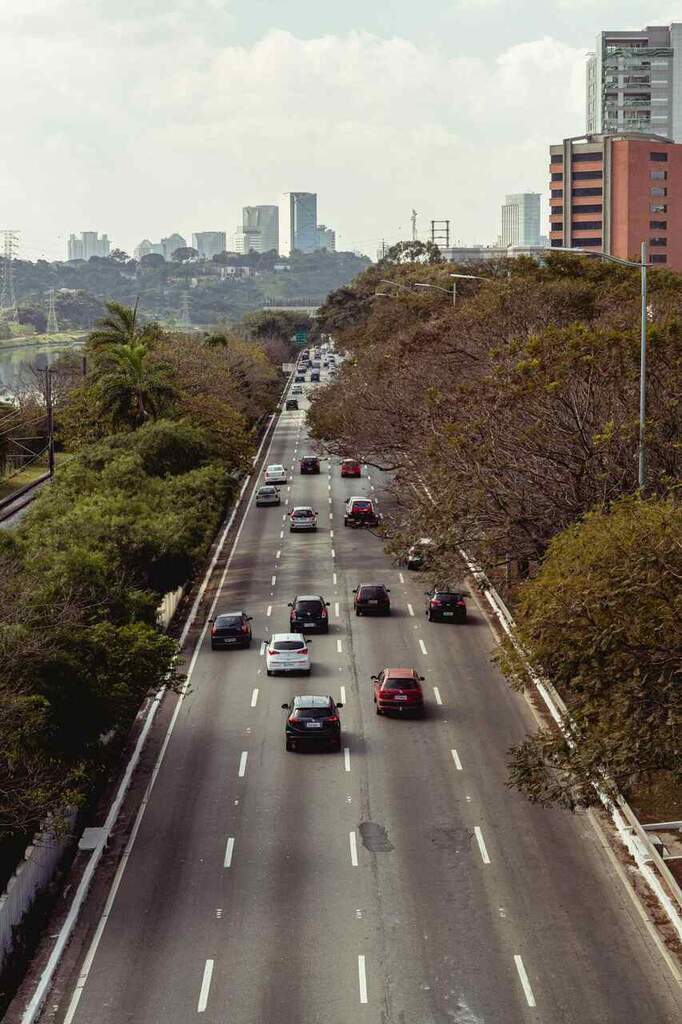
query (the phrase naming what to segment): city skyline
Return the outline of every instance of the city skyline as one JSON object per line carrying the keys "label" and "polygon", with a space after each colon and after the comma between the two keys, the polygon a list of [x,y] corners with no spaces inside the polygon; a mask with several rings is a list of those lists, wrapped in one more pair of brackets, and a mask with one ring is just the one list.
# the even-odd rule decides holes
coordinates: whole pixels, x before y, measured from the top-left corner
{"label": "city skyline", "polygon": [[[14,159],[3,169],[0,222],[22,230],[22,256],[63,258],[69,233],[79,225],[95,225],[129,253],[143,236],[156,240],[174,229],[187,236],[200,225],[233,231],[242,202],[273,202],[284,184],[325,195],[324,220],[339,231],[338,248],[374,252],[381,242],[408,236],[410,209],[417,208],[422,238],[431,218],[451,218],[453,241],[496,238],[500,197],[509,192],[543,191],[543,225],[546,141],[584,131],[586,51],[609,25],[670,24],[676,13],[671,3],[584,4],[521,2],[513,25],[501,27],[497,0],[435,0],[427,25],[404,3],[390,2],[390,19],[351,1],[342,11],[321,11],[309,2],[294,0],[284,16],[271,3],[248,15],[191,0],[145,5],[141,14],[128,0],[112,9],[100,3],[66,5],[65,0],[31,0],[27,11],[0,14],[9,57],[0,72],[8,80],[20,70],[31,86],[12,104],[5,129],[12,135]],[[126,86],[118,91],[107,86],[114,68]],[[290,118],[289,101],[295,95],[297,119]],[[158,67],[164,67],[164,88],[158,89]],[[223,102],[231,94],[240,96],[239,104]],[[85,47],[92,59],[78,59]],[[39,201],[57,195],[56,204]]]}

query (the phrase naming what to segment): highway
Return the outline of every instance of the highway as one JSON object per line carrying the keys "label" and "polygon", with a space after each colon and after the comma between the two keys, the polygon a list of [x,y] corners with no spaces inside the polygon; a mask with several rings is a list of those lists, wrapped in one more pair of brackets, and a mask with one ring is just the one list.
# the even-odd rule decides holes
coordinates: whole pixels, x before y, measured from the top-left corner
{"label": "highway", "polygon": [[[249,651],[212,652],[205,636],[116,895],[89,959],[73,970],[54,1021],[85,1024],[412,1024],[680,1024],[682,998],[588,818],[535,808],[506,787],[506,750],[536,724],[526,700],[511,690],[491,661],[494,635],[473,598],[468,625],[429,624],[424,616],[424,580],[389,563],[375,535],[343,527],[343,499],[354,493],[382,497],[381,480],[369,469],[361,480],[341,480],[337,462],[324,463],[320,476],[300,476],[296,460],[310,452],[303,411],[282,414],[266,460],[292,467],[281,508],[248,508],[216,611],[244,608],[253,617],[254,643]],[[312,676],[267,678],[262,646],[272,632],[288,630],[288,601],[309,591],[330,600],[331,633],[311,638]],[[343,752],[286,753],[282,702],[296,693],[329,693],[342,702]],[[384,666],[415,666],[424,676],[428,713],[424,720],[396,720],[375,716],[369,676]],[[389,619],[355,618],[351,591],[358,582],[389,584],[394,610]],[[311,504],[320,512],[317,534],[289,534],[284,518],[292,504]]]}

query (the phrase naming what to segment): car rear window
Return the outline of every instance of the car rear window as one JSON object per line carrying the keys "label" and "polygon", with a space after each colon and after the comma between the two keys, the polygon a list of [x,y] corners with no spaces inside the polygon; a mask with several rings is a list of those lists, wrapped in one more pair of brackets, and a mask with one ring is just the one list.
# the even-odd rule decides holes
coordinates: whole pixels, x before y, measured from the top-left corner
{"label": "car rear window", "polygon": [[315,515],[311,509],[296,509],[292,511],[292,517],[296,518],[300,517],[305,518]]}
{"label": "car rear window", "polygon": [[435,596],[442,600],[455,602],[461,600],[463,596],[459,593],[450,591],[437,591]]}
{"label": "car rear window", "polygon": [[353,510],[358,511],[366,511],[371,510],[371,501],[356,501],[352,503]]}
{"label": "car rear window", "polygon": [[386,592],[383,587],[375,586],[364,586],[360,588],[359,595],[364,599],[369,599],[382,598],[386,596]]}
{"label": "car rear window", "polygon": [[331,707],[316,707],[314,708],[298,708],[294,710],[294,717],[300,719],[319,719],[329,717],[332,713]]}
{"label": "car rear window", "polygon": [[215,623],[217,628],[224,628],[233,627],[241,625],[241,616],[218,616]]}
{"label": "car rear window", "polygon": [[311,600],[309,601],[298,601],[296,604],[296,609],[298,612],[311,613],[319,612],[321,607],[321,602]]}
{"label": "car rear window", "polygon": [[417,687],[417,682],[412,678],[404,678],[390,677],[386,679],[385,678],[382,689],[412,689]]}
{"label": "car rear window", "polygon": [[305,646],[305,642],[298,640],[289,640],[285,641],[276,641],[273,646],[276,651],[295,651],[303,649]]}

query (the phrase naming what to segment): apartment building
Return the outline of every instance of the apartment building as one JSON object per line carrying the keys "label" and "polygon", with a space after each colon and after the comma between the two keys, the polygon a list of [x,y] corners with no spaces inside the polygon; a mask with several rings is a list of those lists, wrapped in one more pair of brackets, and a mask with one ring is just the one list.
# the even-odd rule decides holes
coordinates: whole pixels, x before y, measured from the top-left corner
{"label": "apartment building", "polygon": [[110,252],[110,242],[106,234],[99,236],[97,231],[86,231],[80,233],[80,239],[73,232],[69,237],[67,246],[68,260],[82,259],[87,261],[92,256],[107,257]]}
{"label": "apartment building", "polygon": [[192,246],[197,252],[200,257],[208,259],[225,251],[226,251],[226,232],[222,231],[205,231],[192,234]]}
{"label": "apartment building", "polygon": [[648,241],[650,262],[682,271],[682,146],[656,134],[627,133],[623,134],[595,134],[566,139],[561,144],[550,146],[550,245],[599,250],[624,259],[639,258],[641,242]]}
{"label": "apartment building", "polygon": [[540,193],[507,194],[501,210],[501,226],[500,243],[502,247],[517,246],[528,246],[532,247],[540,245],[540,223],[541,219],[540,204]]}

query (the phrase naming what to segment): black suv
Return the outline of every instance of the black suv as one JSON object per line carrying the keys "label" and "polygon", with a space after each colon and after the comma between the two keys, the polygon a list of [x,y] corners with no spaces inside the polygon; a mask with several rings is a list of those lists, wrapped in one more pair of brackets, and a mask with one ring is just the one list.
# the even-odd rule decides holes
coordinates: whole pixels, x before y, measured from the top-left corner
{"label": "black suv", "polygon": [[316,456],[303,456],[300,461],[300,474],[320,474],[320,459]]}
{"label": "black suv", "polygon": [[321,633],[328,633],[329,627],[328,612],[329,602],[319,595],[299,595],[288,605],[291,609],[290,618],[290,632],[295,633],[303,633],[307,634],[312,630],[316,630]]}
{"label": "black suv", "polygon": [[285,405],[285,409],[288,411],[299,410],[298,400],[296,398],[286,399]]}
{"label": "black suv", "polygon": [[213,650],[230,647],[250,647],[252,636],[251,625],[252,617],[248,616],[242,610],[237,612],[223,613],[219,615],[214,619],[209,620],[211,624],[211,646]]}
{"label": "black suv", "polygon": [[383,585],[374,585],[364,584],[354,588],[354,607],[356,616],[367,613],[371,614],[390,615],[390,589]]}
{"label": "black suv", "polygon": [[286,751],[294,751],[307,745],[316,744],[329,745],[335,751],[341,750],[341,728],[338,710],[344,706],[340,703],[335,703],[331,696],[323,696],[308,695],[294,697],[290,703],[283,703],[282,708],[288,711],[285,733]]}
{"label": "black suv", "polygon": [[430,621],[449,621],[461,623],[466,621],[467,615],[465,596],[459,588],[446,584],[441,586],[435,586],[425,594],[429,599],[426,614]]}

